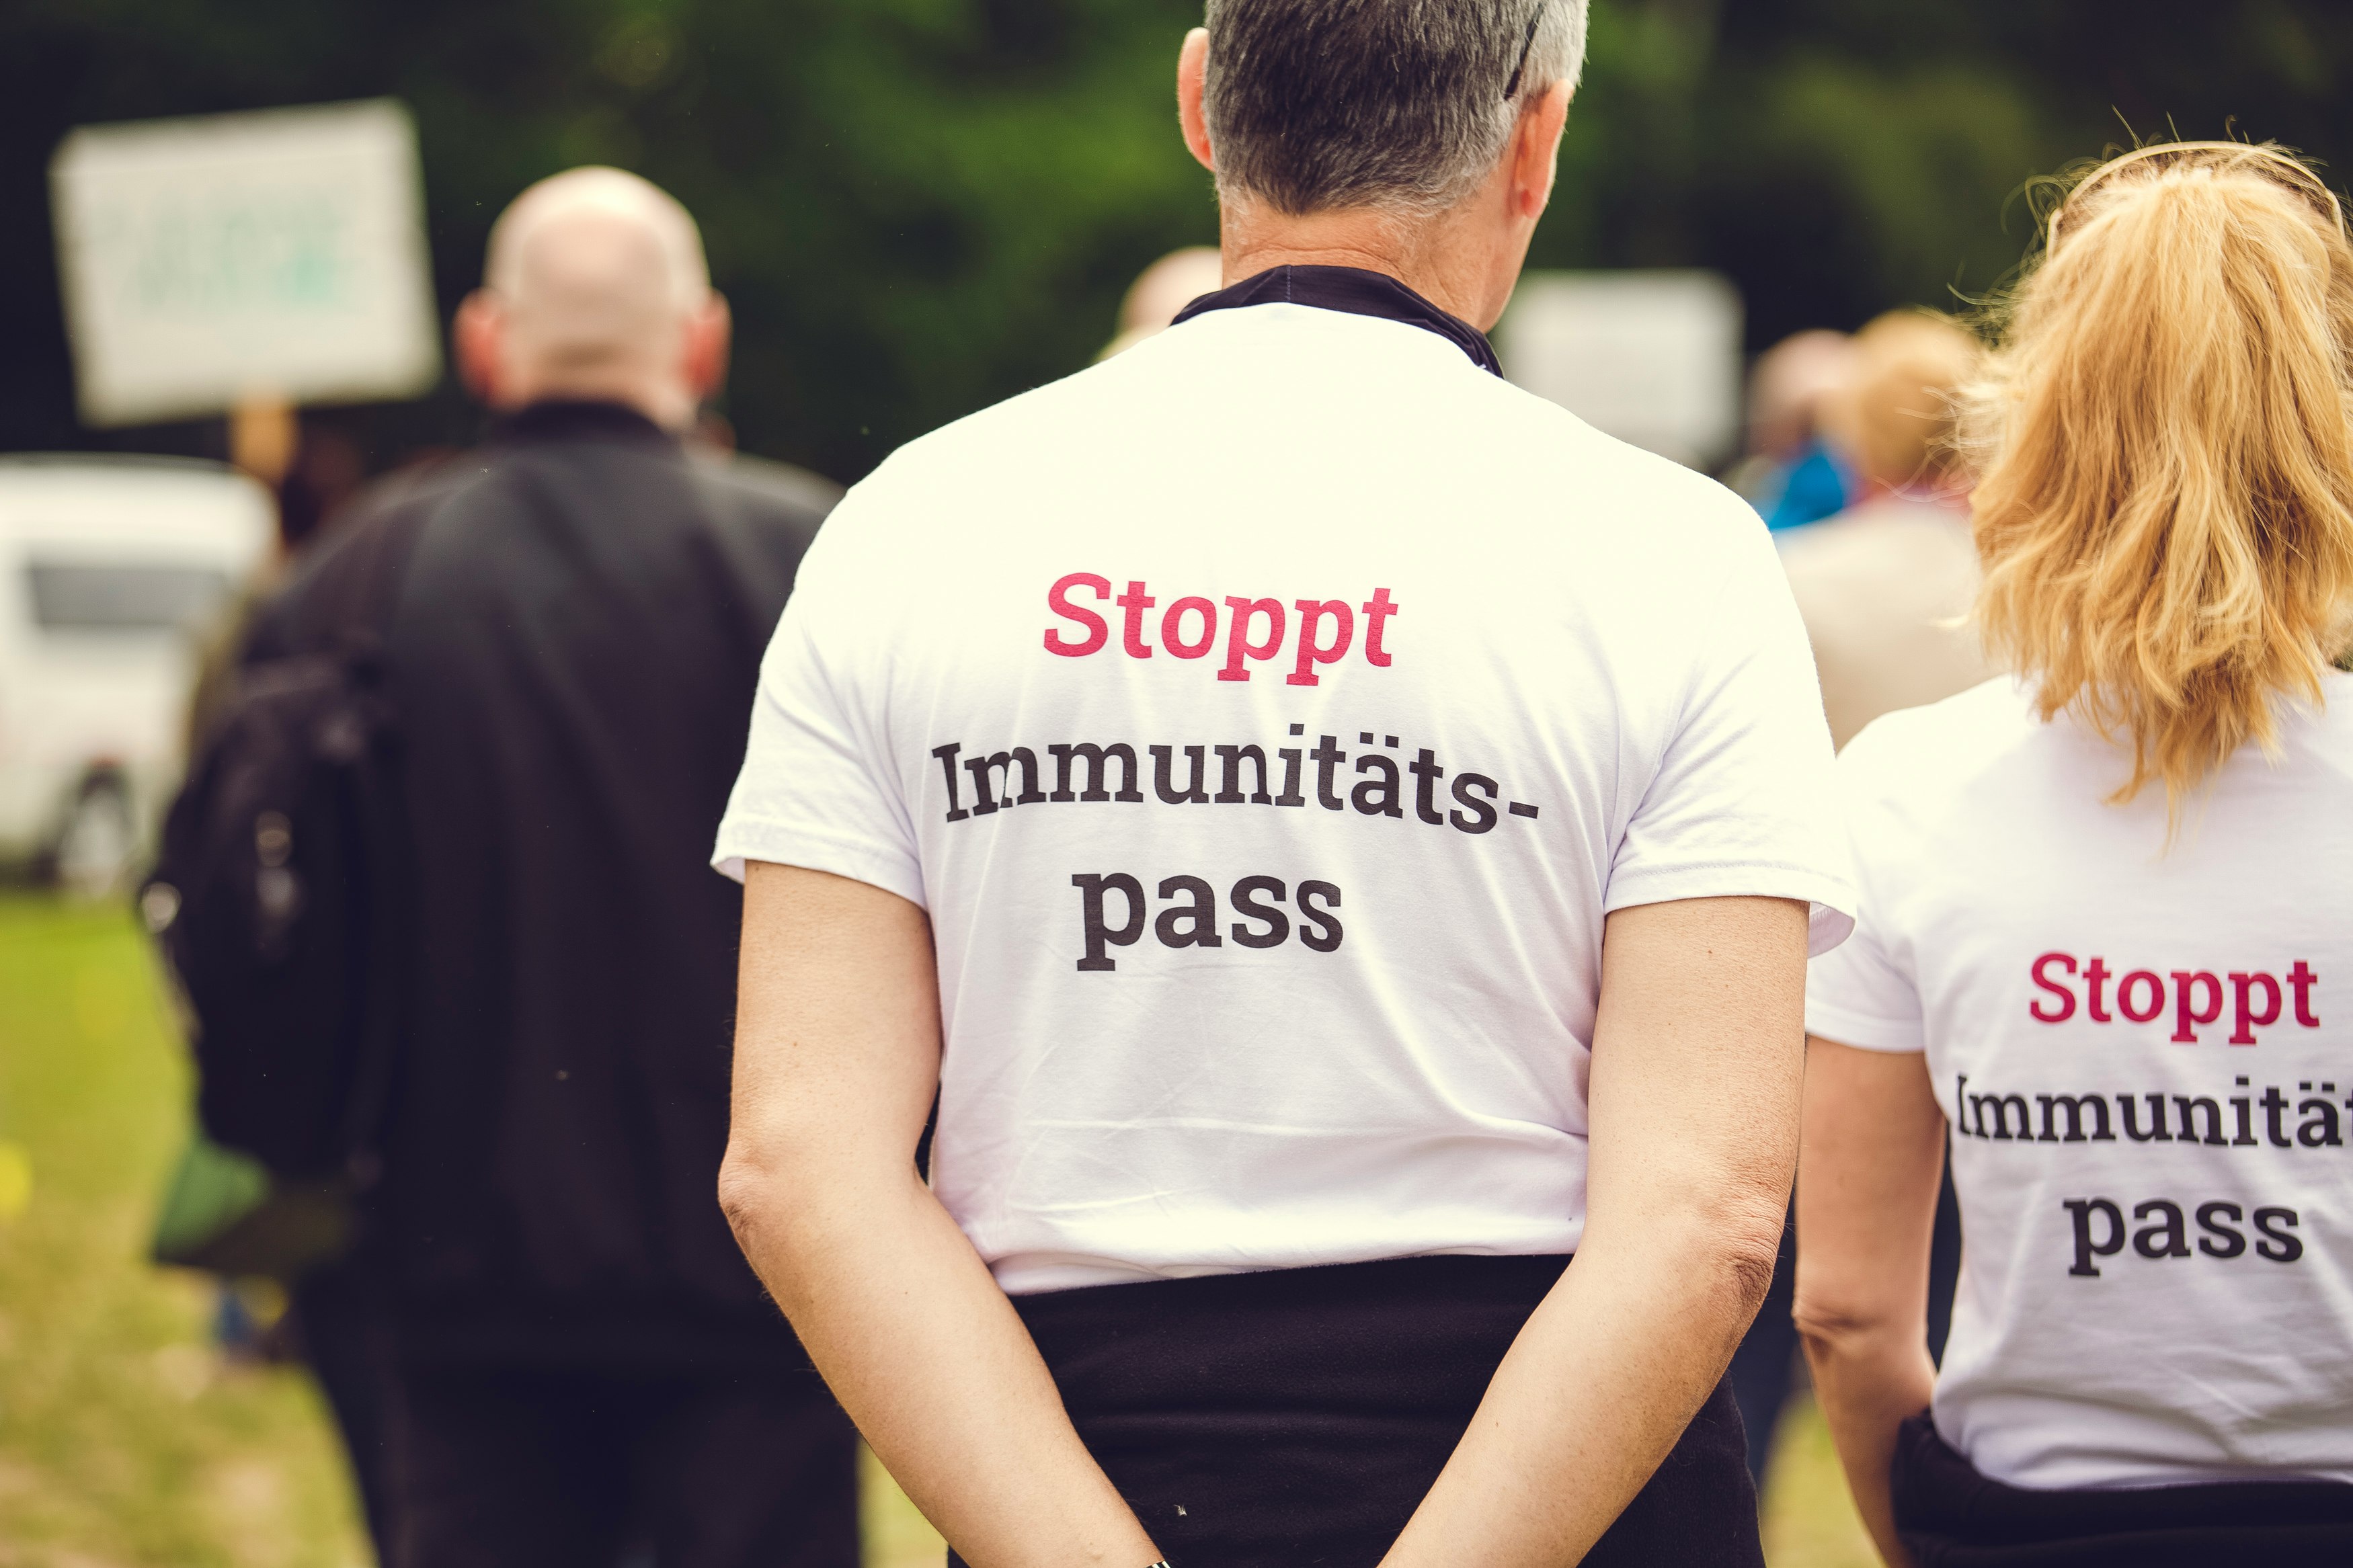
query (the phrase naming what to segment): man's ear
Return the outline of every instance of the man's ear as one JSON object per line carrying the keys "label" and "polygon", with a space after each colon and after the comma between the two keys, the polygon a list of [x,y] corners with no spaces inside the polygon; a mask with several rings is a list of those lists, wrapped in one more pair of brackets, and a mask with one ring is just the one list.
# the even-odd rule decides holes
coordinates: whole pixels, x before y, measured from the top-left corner
{"label": "man's ear", "polygon": [[502,379],[506,326],[503,304],[487,290],[478,289],[468,295],[456,312],[452,331],[454,354],[462,384],[480,404],[497,408]]}
{"label": "man's ear", "polygon": [[1216,164],[1207,129],[1204,99],[1208,36],[1205,28],[1196,27],[1188,33],[1180,50],[1176,77],[1176,88],[1181,131],[1187,148],[1204,168],[1215,172]]}
{"label": "man's ear", "polygon": [[713,289],[702,306],[688,318],[684,337],[682,371],[689,390],[699,404],[715,396],[725,380],[732,345],[732,312],[724,297]]}
{"label": "man's ear", "polygon": [[1525,107],[1514,134],[1513,150],[1514,166],[1511,192],[1514,216],[1533,220],[1541,216],[1547,205],[1556,174],[1557,154],[1575,88],[1564,79]]}

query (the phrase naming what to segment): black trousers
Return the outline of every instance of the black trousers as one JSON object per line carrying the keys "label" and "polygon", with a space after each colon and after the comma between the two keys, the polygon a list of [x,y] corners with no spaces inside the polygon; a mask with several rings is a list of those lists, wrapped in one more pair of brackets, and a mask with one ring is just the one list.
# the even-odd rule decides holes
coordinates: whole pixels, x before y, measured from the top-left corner
{"label": "black trousers", "polygon": [[2265,1568],[2339,1568],[2353,1561],[2353,1486],[2316,1481],[2251,1482],[2101,1490],[2030,1491],[1987,1479],[1939,1436],[1925,1411],[1902,1426],[1891,1475],[1896,1529],[1919,1568],[2205,1568],[2227,1564],[2259,1564]]}
{"label": "black trousers", "polygon": [[[1375,1568],[1452,1454],[1506,1349],[1568,1260],[1549,1257],[1421,1258],[1087,1289],[1015,1299],[1086,1445],[1176,1568]],[[1588,1558],[1590,1568],[1763,1568],[1755,1502],[1736,1407],[1721,1384],[1671,1457]]]}
{"label": "black trousers", "polygon": [[613,1568],[626,1561],[667,1568],[857,1568],[860,1559],[854,1429],[814,1373],[649,1377],[515,1372],[403,1371],[396,1383],[386,1489],[394,1568]]}
{"label": "black trousers", "polygon": [[388,1436],[387,1385],[391,1358],[390,1331],[375,1279],[359,1260],[345,1258],[315,1268],[292,1286],[290,1322],[297,1351],[320,1384],[342,1436],[365,1522],[379,1560],[389,1564],[391,1552],[385,1478]]}

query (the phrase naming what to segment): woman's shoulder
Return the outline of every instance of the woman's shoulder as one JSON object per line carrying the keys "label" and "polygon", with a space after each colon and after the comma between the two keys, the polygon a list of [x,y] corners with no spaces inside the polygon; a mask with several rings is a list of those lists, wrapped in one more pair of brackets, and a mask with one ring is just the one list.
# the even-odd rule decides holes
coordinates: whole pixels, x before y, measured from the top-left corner
{"label": "woman's shoulder", "polygon": [[2340,770],[2353,774],[2353,673],[2340,668],[2326,671],[2321,679],[2322,700],[2319,705],[2301,704],[2296,724],[2309,742],[2321,755],[2333,761]]}
{"label": "woman's shoulder", "polygon": [[1913,792],[1958,784],[2031,740],[2042,727],[2029,693],[2016,678],[2005,673],[1940,701],[1883,714],[1861,730],[1840,753],[1839,769],[1852,788],[1898,787]]}
{"label": "woman's shoulder", "polygon": [[2023,828],[2045,793],[2035,784],[2048,771],[2035,763],[2052,739],[2026,691],[2007,674],[1939,701],[1883,715],[1862,730],[1840,753],[1836,771],[1841,811],[1857,862],[1884,887],[1905,866],[1928,875],[1957,860],[1974,862],[1989,844]]}
{"label": "woman's shoulder", "polygon": [[[2147,837],[2153,846],[2169,842],[2168,801],[2161,783],[2152,783],[2121,805],[2115,798],[2132,774],[2129,743],[2065,712],[2045,721],[2029,684],[2005,674],[1942,701],[1885,714],[1862,729],[1839,755],[1838,774],[1843,807],[1855,841],[1880,853],[1949,848],[1951,838],[1994,836],[2042,845],[2062,855],[2093,843],[2113,849],[2117,835]],[[2232,823],[2252,824],[2333,805],[2353,781],[2353,674],[2331,671],[2323,679],[2323,700],[2295,700],[2283,702],[2274,747],[2247,744],[2200,791],[2193,814],[2207,837]]]}

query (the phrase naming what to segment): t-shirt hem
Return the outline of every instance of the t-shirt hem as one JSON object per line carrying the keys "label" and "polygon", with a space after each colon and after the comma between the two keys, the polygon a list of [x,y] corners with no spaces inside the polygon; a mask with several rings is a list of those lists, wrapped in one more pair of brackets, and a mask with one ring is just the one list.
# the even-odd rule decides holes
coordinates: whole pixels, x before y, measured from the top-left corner
{"label": "t-shirt hem", "polygon": [[[2096,1428],[2084,1428],[2084,1406],[2063,1398],[1996,1394],[1966,1389],[1936,1396],[1930,1412],[1939,1437],[1989,1481],[2031,1492],[2131,1492],[2187,1486],[2353,1484],[2353,1466],[2330,1461],[2333,1456],[2285,1454],[2234,1465],[2164,1453],[2182,1434],[2175,1420],[2153,1411],[2143,1413],[2109,1407]],[[2055,1432],[2077,1437],[2073,1444],[2003,1442],[2003,1436],[2044,1436]]]}
{"label": "t-shirt hem", "polygon": [[928,908],[923,881],[901,850],[828,828],[776,819],[731,817],[721,826],[711,864],[723,874],[742,882],[746,862],[754,860],[816,870],[863,882],[897,895],[923,908]]}
{"label": "t-shirt hem", "polygon": [[1700,899],[1742,897],[1778,898],[1806,901],[1809,906],[1809,957],[1817,957],[1841,945],[1853,931],[1856,898],[1852,888],[1843,879],[1810,868],[1777,862],[1721,862],[1613,875],[1603,912],[1652,904]]}
{"label": "t-shirt hem", "polygon": [[1919,1053],[1926,1049],[1925,1030],[1919,1023],[1879,1017],[1809,997],[1806,1007],[1807,1033],[1826,1040],[1861,1049],[1891,1054]]}
{"label": "t-shirt hem", "polygon": [[1454,1257],[1481,1258],[1568,1257],[1582,1244],[1582,1221],[1565,1231],[1509,1240],[1431,1245],[1401,1250],[1379,1247],[1285,1249],[1259,1258],[1215,1262],[1142,1261],[1098,1254],[1012,1255],[993,1259],[989,1265],[1000,1289],[1010,1297],[1025,1297],[1072,1289],[1350,1266],[1404,1259]]}

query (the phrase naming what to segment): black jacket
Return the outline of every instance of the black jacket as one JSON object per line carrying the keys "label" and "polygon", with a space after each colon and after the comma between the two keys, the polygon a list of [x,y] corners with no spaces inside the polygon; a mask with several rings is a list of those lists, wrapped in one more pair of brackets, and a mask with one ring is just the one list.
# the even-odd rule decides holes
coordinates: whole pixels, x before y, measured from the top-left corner
{"label": "black jacket", "polygon": [[[759,662],[815,530],[838,491],[793,469],[697,458],[634,412],[596,404],[540,404],[507,420],[489,445],[385,501],[352,527],[382,527],[396,508],[428,509],[385,645],[409,847],[400,1058],[370,1227],[372,1262],[386,1278],[405,1352],[418,1362],[661,1367],[800,1362],[798,1347],[739,1254],[713,1195],[725,1138],[740,893],[707,866],[713,835],[742,757]],[[331,544],[257,629],[254,653],[282,652],[332,630],[305,623],[304,605],[345,552]]]}

